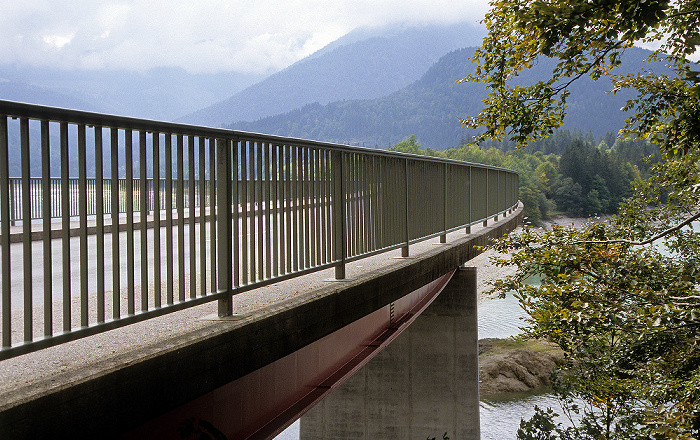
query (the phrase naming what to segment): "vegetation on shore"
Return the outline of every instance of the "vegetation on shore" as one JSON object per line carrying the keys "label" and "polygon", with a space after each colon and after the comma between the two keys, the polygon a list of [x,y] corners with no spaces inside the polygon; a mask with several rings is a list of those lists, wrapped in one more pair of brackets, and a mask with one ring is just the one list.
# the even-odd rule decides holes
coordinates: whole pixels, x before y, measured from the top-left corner
{"label": "vegetation on shore", "polygon": [[513,337],[511,338],[495,338],[481,339],[479,342],[479,355],[489,356],[505,354],[511,351],[520,349],[543,353],[560,353],[561,349],[554,344],[545,340],[528,338]]}
{"label": "vegetation on shore", "polygon": [[429,148],[423,149],[414,135],[391,147],[391,151],[447,158],[502,167],[518,171],[520,175],[520,197],[525,206],[525,215],[531,223],[536,224],[555,212],[577,217],[615,213],[621,201],[632,194],[634,182],[648,175],[650,164],[658,160],[658,148],[649,142],[616,139],[611,133],[596,144],[592,136],[560,130],[550,138],[536,142],[526,150],[518,149],[511,142],[493,143],[483,147],[465,143],[458,148],[439,151]]}
{"label": "vegetation on shore", "polygon": [[[485,84],[489,94],[482,111],[463,120],[465,127],[482,130],[476,141],[507,139],[521,147],[547,137],[564,124],[572,84],[612,77],[613,92],[628,90],[637,94],[623,106],[631,112],[621,135],[655,142],[659,147],[661,160],[650,168],[648,178],[635,182],[634,193],[619,206],[618,214],[603,222],[589,222],[579,229],[557,227],[541,230],[530,228],[499,240],[493,248],[502,255],[499,264],[517,267],[515,273],[496,282],[498,292],[513,291],[529,316],[527,336],[550,340],[567,354],[552,386],[571,425],[559,424],[552,409],[537,409],[534,417],[522,423],[517,435],[519,439],[700,439],[700,236],[689,224],[700,217],[700,64],[689,59],[700,45],[700,6],[696,0],[646,0],[493,0],[485,21],[488,35],[473,59],[478,67],[465,81]],[[673,72],[659,75],[644,68],[632,74],[616,74],[622,54],[637,43],[659,45],[651,60],[663,60]],[[547,79],[532,82],[520,75],[544,60],[555,63]],[[537,286],[526,282],[533,276],[540,278]]]}

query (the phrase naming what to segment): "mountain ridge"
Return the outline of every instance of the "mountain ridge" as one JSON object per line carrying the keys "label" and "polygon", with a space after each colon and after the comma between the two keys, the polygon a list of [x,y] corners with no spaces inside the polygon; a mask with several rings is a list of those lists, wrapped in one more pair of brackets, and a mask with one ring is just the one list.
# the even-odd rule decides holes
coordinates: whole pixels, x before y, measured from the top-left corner
{"label": "mountain ridge", "polygon": [[[327,104],[315,103],[293,111],[252,121],[241,121],[228,124],[227,128],[372,147],[385,148],[414,135],[426,147],[441,150],[457,146],[466,138],[473,134],[462,129],[459,119],[479,112],[483,105],[481,100],[487,95],[483,85],[471,83],[454,83],[471,72],[469,58],[474,51],[474,47],[455,50],[445,55],[418,80],[399,90],[381,98],[336,101]],[[613,85],[606,81],[591,81],[583,78],[573,84],[568,102],[568,115],[562,128],[591,134],[598,139],[610,131],[618,132],[628,115],[619,110],[633,94],[624,90],[613,95],[608,94]],[[631,47],[623,56],[623,64],[615,72],[622,73],[638,71],[642,66],[658,71],[665,69],[662,63],[643,64],[650,51]],[[522,82],[529,82],[544,78],[551,71],[554,61],[544,59],[534,68],[522,74]]]}
{"label": "mountain ridge", "polygon": [[416,80],[448,51],[469,45],[479,44],[484,33],[480,27],[464,23],[445,26],[395,27],[376,30],[362,28],[350,33],[311,55],[232,96],[218,103],[183,117],[178,121],[195,124],[219,126],[237,121],[250,121],[291,111],[316,102],[323,104],[345,99],[368,99],[381,97],[398,90]]}
{"label": "mountain ridge", "polygon": [[171,121],[197,108],[217,101],[222,94],[232,94],[261,79],[261,75],[244,74],[233,72],[224,72],[208,74],[192,74],[179,67],[161,67],[142,72],[119,70],[113,71],[91,70],[68,70],[12,64],[0,65],[0,99],[31,103],[150,119]]}

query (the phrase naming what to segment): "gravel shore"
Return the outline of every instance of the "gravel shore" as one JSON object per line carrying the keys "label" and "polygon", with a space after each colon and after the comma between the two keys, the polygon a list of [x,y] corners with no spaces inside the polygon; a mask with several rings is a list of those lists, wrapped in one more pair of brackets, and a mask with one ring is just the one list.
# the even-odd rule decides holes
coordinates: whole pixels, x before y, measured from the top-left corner
{"label": "gravel shore", "polygon": [[492,263],[491,259],[497,255],[495,251],[488,250],[468,262],[467,265],[477,268],[477,288],[478,302],[480,303],[489,298],[488,291],[492,288],[491,283],[493,281],[515,273],[515,267],[512,266],[502,267],[497,266]]}

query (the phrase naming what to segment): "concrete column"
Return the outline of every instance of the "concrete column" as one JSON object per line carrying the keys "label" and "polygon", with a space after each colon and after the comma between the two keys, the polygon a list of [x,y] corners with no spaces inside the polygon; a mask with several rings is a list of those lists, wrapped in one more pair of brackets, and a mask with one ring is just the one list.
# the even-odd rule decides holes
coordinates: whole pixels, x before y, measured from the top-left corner
{"label": "concrete column", "polygon": [[478,308],[477,293],[477,267],[461,267],[457,272],[440,296],[440,304],[452,308],[460,341],[455,346],[455,355],[458,359],[460,377],[455,380],[456,389],[454,391],[458,399],[458,405],[460,413],[464,419],[462,423],[458,423],[455,438],[470,440],[480,440],[479,392],[478,341],[478,319],[477,312]]}
{"label": "concrete column", "polygon": [[424,439],[429,436],[439,438],[446,432],[451,439],[476,440],[480,438],[479,415],[476,268],[459,268],[446,288],[412,325],[364,367],[304,416],[301,421],[301,440],[332,439],[348,439],[409,438]]}

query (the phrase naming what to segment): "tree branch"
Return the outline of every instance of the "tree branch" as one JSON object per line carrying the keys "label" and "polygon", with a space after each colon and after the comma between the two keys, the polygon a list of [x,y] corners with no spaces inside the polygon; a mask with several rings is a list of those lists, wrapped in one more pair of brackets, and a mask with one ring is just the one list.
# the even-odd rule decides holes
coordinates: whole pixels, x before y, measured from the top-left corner
{"label": "tree branch", "polygon": [[676,231],[700,218],[700,210],[699,212],[680,223],[659,233],[652,237],[642,241],[635,241],[623,239],[592,241],[579,241],[573,243],[575,244],[626,244],[634,246],[640,246],[649,244],[671,233]]}
{"label": "tree branch", "polygon": [[676,18],[687,15],[700,15],[700,9],[696,10],[680,11],[674,13],[667,16],[669,18]]}
{"label": "tree branch", "polygon": [[678,297],[670,296],[669,299],[678,300],[682,300],[693,299],[700,300],[700,296],[694,295],[690,295],[688,296],[682,297]]}
{"label": "tree branch", "polygon": [[524,102],[542,101],[545,99],[549,99],[560,94],[563,91],[569,88],[573,83],[587,74],[605,60],[609,53],[622,48],[619,43],[605,49],[604,49],[602,53],[595,57],[595,59],[586,67],[573,76],[566,76],[563,78],[568,78],[569,80],[550,88],[551,92],[546,95],[546,98],[525,98]]}

